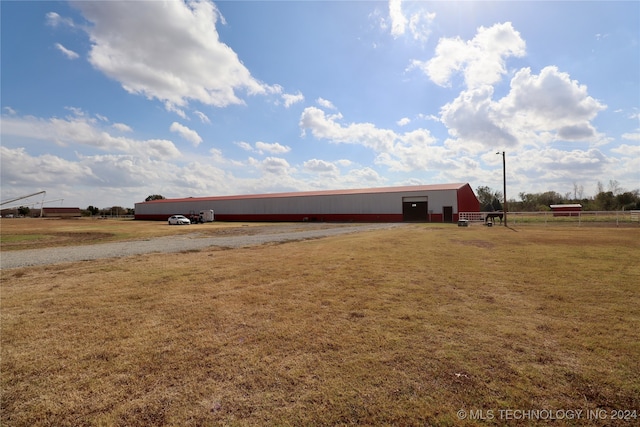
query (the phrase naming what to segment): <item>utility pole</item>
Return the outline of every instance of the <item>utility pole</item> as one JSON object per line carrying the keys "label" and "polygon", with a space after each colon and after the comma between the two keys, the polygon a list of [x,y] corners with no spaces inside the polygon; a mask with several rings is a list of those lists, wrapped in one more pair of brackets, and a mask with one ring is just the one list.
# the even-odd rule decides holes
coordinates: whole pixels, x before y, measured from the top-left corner
{"label": "utility pole", "polygon": [[508,212],[507,205],[506,184],[506,170],[505,151],[501,151],[503,152],[498,152],[495,154],[502,154],[503,166],[503,193],[504,199],[503,206],[504,222],[504,226],[507,227],[507,210]]}

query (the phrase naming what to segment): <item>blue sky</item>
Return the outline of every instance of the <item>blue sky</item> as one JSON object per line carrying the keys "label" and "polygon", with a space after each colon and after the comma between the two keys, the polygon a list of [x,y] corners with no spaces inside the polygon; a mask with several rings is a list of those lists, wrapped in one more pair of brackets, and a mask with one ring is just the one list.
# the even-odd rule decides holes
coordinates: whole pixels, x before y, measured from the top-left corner
{"label": "blue sky", "polygon": [[459,182],[502,189],[502,158],[495,152],[506,151],[508,196],[546,191],[594,196],[599,181],[607,187],[613,180],[624,190],[640,189],[640,1],[505,2],[233,1],[218,2],[200,1],[157,1],[1,2],[1,179],[2,201],[46,189],[48,198],[63,206],[130,207],[154,193],[170,198]]}

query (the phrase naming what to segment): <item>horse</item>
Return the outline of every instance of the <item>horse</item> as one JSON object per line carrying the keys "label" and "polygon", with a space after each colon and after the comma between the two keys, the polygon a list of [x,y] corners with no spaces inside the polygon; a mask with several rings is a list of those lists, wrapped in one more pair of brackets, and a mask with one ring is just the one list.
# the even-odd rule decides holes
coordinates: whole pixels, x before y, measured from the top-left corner
{"label": "horse", "polygon": [[490,219],[492,223],[495,224],[495,218],[498,218],[500,222],[501,225],[504,214],[503,212],[490,212],[492,213],[487,213],[485,217],[485,225]]}

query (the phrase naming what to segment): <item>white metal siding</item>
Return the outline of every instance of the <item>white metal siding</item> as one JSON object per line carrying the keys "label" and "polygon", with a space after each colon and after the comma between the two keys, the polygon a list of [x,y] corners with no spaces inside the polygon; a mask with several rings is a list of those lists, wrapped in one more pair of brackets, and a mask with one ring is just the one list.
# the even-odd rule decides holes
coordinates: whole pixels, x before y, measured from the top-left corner
{"label": "white metal siding", "polygon": [[261,198],[213,199],[204,199],[196,198],[192,200],[166,201],[155,203],[139,203],[135,205],[136,214],[145,215],[161,215],[186,214],[192,211],[197,212],[204,210],[213,209],[216,215],[251,215],[308,214],[312,215],[333,214],[402,214],[402,201],[421,200],[428,200],[428,209],[434,213],[442,213],[443,206],[452,206],[454,215],[457,211],[457,190],[436,190],[434,191],[420,191],[326,195],[276,197],[270,198],[268,194]]}
{"label": "white metal siding", "polygon": [[453,209],[453,214],[458,213],[457,198],[457,191],[445,190],[440,191],[434,191],[429,193],[429,200],[428,209],[432,211],[437,214],[443,212],[443,206],[451,206]]}

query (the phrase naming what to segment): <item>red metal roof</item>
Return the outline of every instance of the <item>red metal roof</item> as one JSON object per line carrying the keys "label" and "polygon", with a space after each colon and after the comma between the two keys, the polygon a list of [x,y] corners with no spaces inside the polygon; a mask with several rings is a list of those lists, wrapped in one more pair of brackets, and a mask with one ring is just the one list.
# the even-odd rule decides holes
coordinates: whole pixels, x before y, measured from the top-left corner
{"label": "red metal roof", "polygon": [[277,198],[334,195],[361,194],[399,192],[428,191],[458,190],[468,184],[466,183],[451,183],[449,184],[417,185],[393,187],[382,187],[358,189],[327,190],[294,192],[239,195],[200,197],[194,197],[154,200],[140,203],[160,203],[171,202],[194,201],[194,200],[205,201],[233,200],[244,199]]}
{"label": "red metal roof", "polygon": [[578,209],[582,208],[582,205],[580,204],[554,204],[550,205],[551,210],[552,209]]}

